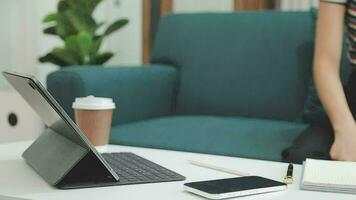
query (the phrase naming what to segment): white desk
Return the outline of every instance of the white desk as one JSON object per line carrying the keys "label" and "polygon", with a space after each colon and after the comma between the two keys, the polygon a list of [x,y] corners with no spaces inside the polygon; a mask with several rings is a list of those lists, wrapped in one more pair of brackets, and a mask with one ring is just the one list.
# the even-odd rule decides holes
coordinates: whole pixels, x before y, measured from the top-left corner
{"label": "white desk", "polygon": [[[185,181],[176,182],[148,184],[94,188],[88,189],[62,190],[56,189],[50,186],[39,177],[25,162],[20,155],[31,142],[19,142],[0,145],[0,194],[39,200],[88,200],[111,199],[120,200],[167,199],[171,200],[194,199],[198,200],[202,198],[183,191],[182,186]],[[161,150],[109,145],[108,149],[113,152],[120,151],[127,151],[132,152],[153,161],[179,173],[187,177],[187,181],[194,181],[233,177],[231,175],[191,165],[186,160],[197,160],[236,169],[258,175],[277,180],[282,180],[287,170],[287,164],[283,163],[229,157]],[[293,185],[289,186],[287,191],[240,198],[244,200],[255,199],[298,200],[302,199],[325,200],[331,200],[340,199],[347,200],[356,199],[356,195],[301,191],[299,187],[301,172],[301,166],[295,165],[294,176],[295,180]]]}

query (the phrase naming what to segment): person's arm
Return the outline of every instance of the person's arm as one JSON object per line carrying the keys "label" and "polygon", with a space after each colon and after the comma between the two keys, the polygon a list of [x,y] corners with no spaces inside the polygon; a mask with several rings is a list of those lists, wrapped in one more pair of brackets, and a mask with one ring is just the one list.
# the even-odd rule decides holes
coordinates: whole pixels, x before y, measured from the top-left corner
{"label": "person's arm", "polygon": [[318,17],[316,36],[316,42],[314,64],[314,78],[318,93],[319,96],[332,124],[334,131],[335,140],[330,152],[331,159],[342,160],[356,160],[356,124],[349,108],[347,102],[339,74],[340,68],[340,61],[342,49],[343,32],[345,12],[345,5],[320,1],[320,5]]}

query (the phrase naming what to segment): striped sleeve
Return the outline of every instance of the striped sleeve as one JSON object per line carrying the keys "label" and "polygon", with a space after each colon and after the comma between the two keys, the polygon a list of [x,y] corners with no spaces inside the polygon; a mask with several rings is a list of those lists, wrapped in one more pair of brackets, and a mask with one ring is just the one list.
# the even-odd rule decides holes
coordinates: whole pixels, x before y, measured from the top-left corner
{"label": "striped sleeve", "polygon": [[347,2],[347,0],[321,0],[319,1],[332,3],[346,4]]}

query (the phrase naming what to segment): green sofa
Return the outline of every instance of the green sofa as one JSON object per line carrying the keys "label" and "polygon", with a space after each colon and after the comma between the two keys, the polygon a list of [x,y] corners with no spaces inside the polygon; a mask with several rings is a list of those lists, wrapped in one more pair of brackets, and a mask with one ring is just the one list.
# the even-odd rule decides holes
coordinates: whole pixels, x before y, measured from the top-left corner
{"label": "green sofa", "polygon": [[280,161],[282,150],[291,145],[293,141],[308,125],[303,119],[310,88],[315,22],[315,15],[311,12],[242,12],[236,13],[174,14],[165,16],[161,19],[151,56],[151,64],[140,66],[104,67],[100,66],[64,68],[49,75],[47,79],[47,85],[50,92],[69,114],[73,118],[72,103],[75,97],[91,95],[112,97],[117,105],[114,115],[110,143],[115,144],[167,149]]}

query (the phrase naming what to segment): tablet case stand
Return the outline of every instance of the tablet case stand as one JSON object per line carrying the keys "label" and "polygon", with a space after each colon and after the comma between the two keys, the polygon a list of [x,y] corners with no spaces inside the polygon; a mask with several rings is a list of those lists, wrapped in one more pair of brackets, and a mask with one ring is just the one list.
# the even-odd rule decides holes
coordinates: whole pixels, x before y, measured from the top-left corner
{"label": "tablet case stand", "polygon": [[65,189],[89,187],[108,185],[113,185],[114,182],[117,182],[108,171],[102,163],[98,161],[94,153],[90,150],[73,142],[50,128],[46,128],[44,132],[32,143],[28,149],[26,149],[22,156],[31,167],[45,180],[50,184],[59,188]]}

